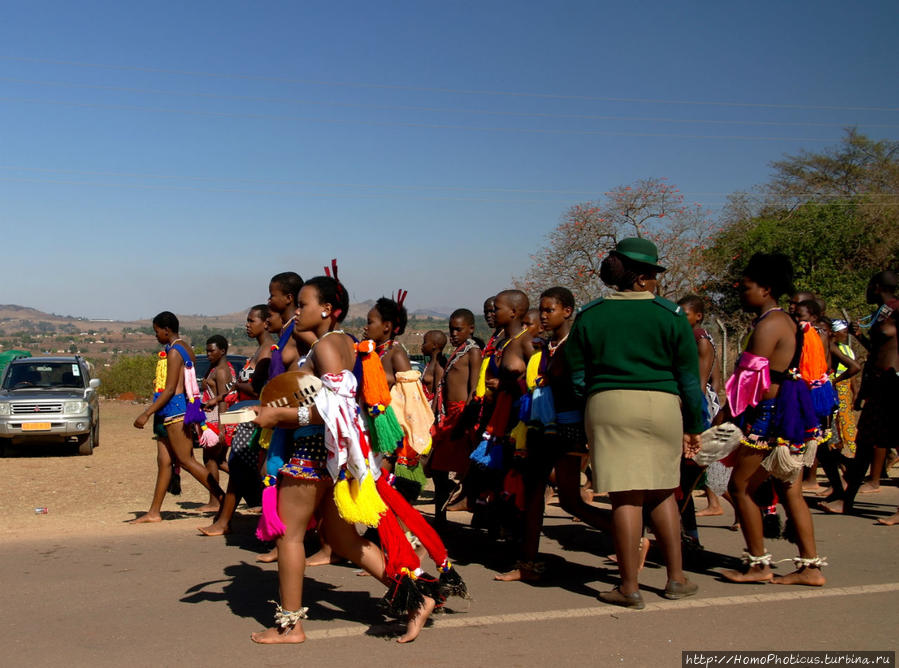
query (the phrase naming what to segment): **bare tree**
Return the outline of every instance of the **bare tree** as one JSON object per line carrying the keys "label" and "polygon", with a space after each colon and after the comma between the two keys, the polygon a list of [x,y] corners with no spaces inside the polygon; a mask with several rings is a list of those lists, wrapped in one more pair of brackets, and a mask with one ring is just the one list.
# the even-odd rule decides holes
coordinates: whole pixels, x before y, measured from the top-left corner
{"label": "bare tree", "polygon": [[647,238],[655,243],[659,251],[659,263],[669,270],[660,276],[660,293],[671,299],[703,288],[702,254],[709,239],[716,231],[707,213],[699,204],[687,205],[679,190],[665,179],[644,179],[632,185],[618,187],[605,194],[601,200],[573,205],[563,214],[558,225],[547,234],[546,243],[532,258],[532,264],[525,276],[516,281],[517,286],[533,297],[548,287],[560,285],[570,288],[580,303],[599,297],[606,288],[599,278],[599,268],[603,259],[619,240],[629,237]]}

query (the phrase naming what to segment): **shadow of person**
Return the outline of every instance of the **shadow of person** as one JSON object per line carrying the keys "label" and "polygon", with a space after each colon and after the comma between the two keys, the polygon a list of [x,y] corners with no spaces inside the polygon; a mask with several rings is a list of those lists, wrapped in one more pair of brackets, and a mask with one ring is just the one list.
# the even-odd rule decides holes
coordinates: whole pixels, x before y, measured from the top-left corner
{"label": "shadow of person", "polygon": [[[276,571],[243,562],[225,567],[222,578],[201,582],[187,589],[180,602],[194,604],[209,601],[226,603],[234,615],[252,619],[265,627],[272,626],[273,605],[268,601],[277,599],[278,585],[278,575]],[[308,606],[310,619],[323,621],[341,620],[363,624],[370,626],[383,625],[383,618],[378,612],[375,599],[365,590],[348,591],[332,584],[320,582],[307,576],[304,580],[303,591],[304,605]]]}

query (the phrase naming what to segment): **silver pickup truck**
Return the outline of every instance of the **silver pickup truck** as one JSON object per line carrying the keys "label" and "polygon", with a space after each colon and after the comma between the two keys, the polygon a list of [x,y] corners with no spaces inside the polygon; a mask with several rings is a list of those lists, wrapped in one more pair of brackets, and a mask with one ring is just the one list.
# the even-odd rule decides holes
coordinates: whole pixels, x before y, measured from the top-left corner
{"label": "silver pickup truck", "polygon": [[91,378],[89,364],[80,356],[60,357],[30,357],[13,360],[6,369],[0,387],[0,450],[8,443],[45,442],[69,442],[76,446],[78,454],[90,455],[98,444],[100,411],[97,389],[101,381]]}

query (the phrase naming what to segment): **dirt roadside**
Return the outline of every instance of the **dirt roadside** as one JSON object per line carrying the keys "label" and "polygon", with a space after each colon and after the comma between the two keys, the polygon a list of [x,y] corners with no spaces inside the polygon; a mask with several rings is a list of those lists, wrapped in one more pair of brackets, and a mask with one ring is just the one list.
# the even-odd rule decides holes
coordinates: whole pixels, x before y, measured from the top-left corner
{"label": "dirt roadside", "polygon": [[[21,445],[8,448],[0,463],[0,537],[5,540],[44,538],[74,534],[105,534],[134,531],[135,527],[126,522],[147,509],[151,499],[156,470],[156,443],[149,425],[141,431],[131,425],[143,408],[142,404],[109,400],[102,400],[99,445],[91,456],[72,455],[73,447],[48,444]],[[153,531],[181,530],[206,522],[207,516],[194,510],[208,500],[208,492],[188,475],[184,473],[181,496],[167,496],[163,506],[163,514],[168,520],[152,527]],[[37,507],[47,507],[46,515],[34,514]],[[222,475],[222,486],[227,485],[227,475]],[[194,450],[195,458],[200,459],[200,451]]]}

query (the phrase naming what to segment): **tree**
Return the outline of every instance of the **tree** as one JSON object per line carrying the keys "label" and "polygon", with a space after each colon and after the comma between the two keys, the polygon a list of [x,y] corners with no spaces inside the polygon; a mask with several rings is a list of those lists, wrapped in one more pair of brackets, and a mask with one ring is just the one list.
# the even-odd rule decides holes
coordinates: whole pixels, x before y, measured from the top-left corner
{"label": "tree", "polygon": [[759,190],[764,194],[759,205],[747,192],[734,195],[722,215],[722,226],[704,257],[706,269],[711,276],[708,293],[724,313],[733,314],[737,311],[736,293],[731,287],[739,278],[742,268],[754,252],[783,252],[793,261],[796,288],[816,293],[827,303],[829,315],[836,316],[844,309],[858,317],[870,309],[864,302],[864,288],[872,274],[899,263],[899,142],[874,141],[850,129],[839,146],[817,153],[802,152],[773,163],[774,173],[770,183]]}
{"label": "tree", "polygon": [[533,297],[548,287],[559,285],[570,288],[580,303],[596,298],[607,289],[599,278],[599,268],[602,261],[621,239],[636,236],[652,240],[659,249],[659,263],[669,269],[660,276],[660,293],[667,297],[676,297],[700,289],[704,280],[702,255],[715,229],[705,210],[698,204],[686,205],[678,189],[664,179],[646,179],[629,186],[620,186],[605,194],[604,199],[574,205],[563,214],[558,225],[547,234],[546,243],[532,258],[532,264],[524,277],[517,280],[516,285]]}

